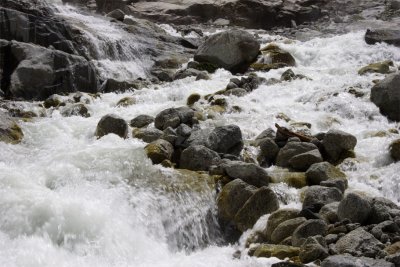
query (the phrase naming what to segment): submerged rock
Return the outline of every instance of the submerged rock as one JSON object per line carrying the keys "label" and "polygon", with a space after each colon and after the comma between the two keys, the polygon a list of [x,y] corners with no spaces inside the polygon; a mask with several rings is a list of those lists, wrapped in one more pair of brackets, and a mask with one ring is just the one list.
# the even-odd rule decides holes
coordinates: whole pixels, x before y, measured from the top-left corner
{"label": "submerged rock", "polygon": [[390,145],[390,154],[392,158],[396,161],[400,161],[400,139],[393,141]]}
{"label": "submerged rock", "polygon": [[194,57],[195,60],[199,62],[205,62],[210,63],[233,72],[241,72],[246,71],[248,67],[256,58],[259,52],[260,45],[256,39],[252,35],[245,31],[237,30],[230,30],[210,36],[199,48]]}
{"label": "submerged rock", "polygon": [[80,103],[76,103],[76,104],[69,105],[64,108],[61,112],[62,115],[66,117],[76,116],[89,117],[90,117],[90,114],[88,109],[84,104]]}
{"label": "submerged rock", "polygon": [[386,74],[390,72],[390,66],[393,66],[393,61],[387,60],[386,61],[369,64],[369,65],[362,68],[358,71],[359,76],[360,75],[363,75],[369,73],[377,73]]}
{"label": "submerged rock", "polygon": [[112,133],[117,135],[121,137],[122,138],[126,138],[128,133],[128,125],[126,121],[122,118],[116,115],[112,114],[109,114],[102,117],[97,126],[95,135],[99,138],[108,134]]}
{"label": "submerged rock", "polygon": [[23,133],[19,125],[12,119],[2,112],[0,112],[0,141],[3,142],[12,144],[16,144],[20,143],[23,137]]}
{"label": "submerged rock", "polygon": [[273,43],[260,50],[263,53],[261,58],[257,60],[257,62],[252,64],[251,66],[254,70],[259,71],[268,71],[272,69],[277,69],[285,67],[294,66],[297,64],[293,56],[288,52],[283,50]]}
{"label": "submerged rock", "polygon": [[384,79],[376,84],[371,90],[371,101],[379,107],[381,113],[386,116],[391,120],[396,121],[400,121],[400,74],[396,73],[389,75]]}

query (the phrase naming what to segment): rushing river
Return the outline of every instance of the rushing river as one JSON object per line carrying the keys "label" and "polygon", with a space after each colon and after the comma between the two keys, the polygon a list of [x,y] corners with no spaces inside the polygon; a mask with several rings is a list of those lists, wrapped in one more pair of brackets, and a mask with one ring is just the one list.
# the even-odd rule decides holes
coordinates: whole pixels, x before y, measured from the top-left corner
{"label": "rushing river", "polygon": [[[213,267],[222,266],[269,266],[278,259],[253,258],[243,255],[237,260],[232,256],[239,247],[224,245],[221,241],[215,215],[215,190],[206,179],[190,176],[157,166],[153,166],[143,151],[144,143],[131,137],[124,140],[112,134],[97,140],[93,134],[102,115],[113,113],[129,120],[140,114],[155,115],[163,109],[185,105],[187,97],[192,93],[209,94],[224,88],[232,76],[228,71],[219,70],[208,80],[197,81],[192,77],[123,94],[108,93],[87,104],[92,117],[63,117],[58,110],[48,111],[48,116],[21,123],[24,134],[24,141],[19,145],[0,144],[0,266],[136,266]],[[385,44],[367,45],[364,40],[364,32],[352,32],[347,34],[309,40],[304,42],[288,40],[279,36],[260,34],[262,44],[273,41],[293,55],[298,63],[293,72],[312,78],[262,86],[244,97],[228,97],[229,107],[239,106],[242,112],[230,112],[202,122],[201,126],[233,124],[240,126],[245,139],[253,139],[262,131],[276,123],[287,124],[281,119],[283,113],[296,122],[312,123],[311,134],[335,128],[349,132],[357,137],[356,159],[347,160],[340,166],[349,177],[350,190],[360,190],[372,195],[380,195],[399,203],[400,163],[393,163],[388,154],[388,145],[399,135],[391,133],[390,129],[400,129],[398,124],[389,122],[369,99],[372,80],[384,78],[380,74],[357,75],[358,69],[370,63],[391,59],[397,68],[400,63],[400,49]],[[123,60],[116,55],[110,58],[99,56],[94,60],[104,77],[130,78],[145,75],[149,62],[136,52]],[[122,31],[114,30],[112,25],[101,18],[80,14],[70,7],[60,7],[60,15],[83,25],[82,29],[87,33],[95,29],[98,36],[87,36],[96,40],[101,55],[103,43],[117,43],[124,38]],[[300,206],[296,190],[282,184],[275,187],[289,198],[288,206]],[[120,98],[135,95],[137,104],[127,107],[115,107]],[[286,68],[257,74],[268,79],[279,78]],[[141,50],[132,39],[125,40],[131,49]],[[364,96],[356,97],[348,91],[351,86]],[[255,227],[265,225],[264,216]]]}

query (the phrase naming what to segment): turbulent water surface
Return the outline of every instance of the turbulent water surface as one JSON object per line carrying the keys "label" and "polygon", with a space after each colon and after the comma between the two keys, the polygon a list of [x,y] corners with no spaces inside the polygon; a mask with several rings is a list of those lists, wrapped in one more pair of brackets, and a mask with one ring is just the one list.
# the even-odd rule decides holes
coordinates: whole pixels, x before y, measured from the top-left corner
{"label": "turbulent water surface", "polygon": [[[251,258],[244,255],[237,259],[232,256],[237,247],[221,244],[215,216],[215,191],[205,178],[188,176],[182,173],[152,165],[143,152],[144,143],[132,138],[124,140],[112,134],[98,140],[94,136],[96,125],[103,115],[113,113],[129,120],[140,114],[155,115],[163,109],[185,105],[187,97],[192,93],[209,94],[224,88],[232,76],[228,71],[219,70],[208,80],[195,81],[193,77],[136,91],[137,104],[127,107],[115,107],[118,100],[133,93],[105,94],[88,104],[91,118],[62,117],[57,110],[49,111],[49,116],[22,123],[24,141],[18,145],[0,144],[0,266],[237,266],[269,266],[278,259]],[[262,131],[276,123],[286,125],[279,114],[284,113],[294,121],[312,123],[312,134],[335,128],[352,133],[357,137],[356,159],[347,160],[340,166],[349,176],[350,188],[386,197],[399,203],[400,163],[393,163],[386,149],[395,136],[388,130],[398,128],[398,124],[388,122],[369,99],[372,80],[383,78],[380,74],[356,75],[359,68],[373,62],[391,59],[400,64],[400,49],[384,44],[368,46],[363,39],[364,32],[352,32],[347,34],[309,40],[305,42],[289,41],[282,37],[261,34],[262,43],[266,44],[272,40],[296,57],[297,65],[293,70],[310,78],[271,85],[263,85],[243,98],[229,97],[229,107],[240,106],[241,112],[230,111],[225,115],[213,114],[216,119],[203,121],[201,126],[232,124],[240,126],[245,139],[252,139]],[[93,38],[98,45],[96,62],[105,77],[119,74],[123,78],[145,75],[146,57],[138,57],[136,41],[123,39],[120,32],[102,19],[80,14],[70,7],[60,7],[60,14],[77,24],[81,22],[88,38]],[[289,206],[301,206],[297,191],[282,184],[274,186],[287,198]],[[286,68],[257,74],[266,78],[279,78]],[[357,98],[348,91],[352,87],[365,95]],[[114,51],[112,56],[104,57],[104,49]],[[114,50],[115,46],[125,47],[129,52]],[[255,227],[261,227],[265,222],[264,216]],[[119,58],[119,53],[129,58]]]}

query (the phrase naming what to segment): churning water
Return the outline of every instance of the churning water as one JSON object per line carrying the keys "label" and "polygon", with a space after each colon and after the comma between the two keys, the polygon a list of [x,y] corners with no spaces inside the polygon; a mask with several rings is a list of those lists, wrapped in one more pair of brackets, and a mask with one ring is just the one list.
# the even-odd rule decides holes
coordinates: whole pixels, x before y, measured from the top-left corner
{"label": "churning water", "polygon": [[[21,124],[25,137],[19,145],[0,144],[0,266],[172,266],[222,266],[269,266],[278,259],[256,259],[242,255],[238,260],[231,257],[237,247],[222,245],[215,217],[215,190],[208,180],[202,176],[194,177],[185,173],[152,165],[143,152],[144,143],[134,138],[122,139],[114,135],[108,135],[98,140],[94,136],[95,127],[103,114],[114,113],[128,120],[140,114],[155,115],[163,109],[185,105],[186,99],[191,93],[208,94],[223,89],[232,76],[228,71],[219,70],[208,80],[185,79],[124,94],[105,94],[87,104],[92,117],[62,117],[57,110],[49,111],[46,117]],[[400,62],[400,49],[384,44],[369,46],[363,41],[363,32],[353,32],[344,35],[313,39],[306,42],[288,41],[279,36],[261,35],[263,44],[272,40],[295,56],[298,65],[292,71],[312,78],[262,86],[244,97],[228,97],[228,114],[210,114],[215,118],[202,122],[202,126],[232,124],[240,125],[245,139],[252,139],[263,130],[277,123],[285,125],[281,112],[296,122],[310,122],[312,134],[335,128],[349,132],[357,136],[356,159],[347,160],[340,166],[349,176],[350,189],[361,190],[373,195],[381,195],[399,203],[400,163],[393,163],[388,154],[387,146],[399,135],[391,133],[389,129],[399,129],[399,125],[388,121],[368,98],[373,80],[384,76],[376,74],[358,76],[357,69],[370,63],[390,59],[398,66]],[[85,16],[68,7],[59,12],[72,21],[81,22],[87,37],[97,40],[99,56],[106,43],[116,44],[123,36],[107,22],[99,18]],[[275,188],[288,198],[291,206],[300,206],[295,189],[276,184]],[[141,74],[141,59],[135,56],[123,62],[129,71],[123,75]],[[108,64],[104,72],[121,72],[118,58],[98,56],[96,60],[100,62],[107,60],[116,64]],[[133,95],[138,103],[128,107],[117,107],[116,104],[121,98]],[[279,78],[285,69],[256,74],[266,78]],[[365,96],[356,97],[348,91],[351,87]],[[229,112],[231,106],[240,106],[241,112]],[[259,220],[258,226],[265,224],[265,217]],[[135,47],[135,43],[128,40],[128,45]]]}

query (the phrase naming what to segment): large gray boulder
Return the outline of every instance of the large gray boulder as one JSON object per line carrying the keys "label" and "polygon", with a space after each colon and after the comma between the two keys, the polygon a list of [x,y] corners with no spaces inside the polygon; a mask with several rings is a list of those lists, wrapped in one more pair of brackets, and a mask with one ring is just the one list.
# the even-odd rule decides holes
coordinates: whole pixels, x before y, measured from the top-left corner
{"label": "large gray boulder", "polygon": [[380,29],[372,30],[368,29],[365,35],[365,39],[366,43],[372,45],[372,44],[384,42],[390,44],[400,47],[400,30],[394,29]]}
{"label": "large gray boulder", "polygon": [[306,189],[304,195],[303,208],[311,207],[316,206],[320,207],[320,208],[327,204],[334,202],[341,201],[343,197],[343,196],[342,192],[338,189],[333,187],[315,186],[310,186],[310,187]]}
{"label": "large gray boulder", "polygon": [[305,171],[311,166],[316,163],[319,163],[323,161],[322,155],[321,154],[318,149],[315,149],[310,151],[297,155],[293,157],[289,160],[289,165],[294,169],[300,171]]}
{"label": "large gray boulder", "polygon": [[221,166],[227,176],[234,179],[240,179],[251,185],[258,187],[264,186],[268,186],[271,179],[266,170],[252,163],[248,163],[237,161],[232,161],[222,164]]}
{"label": "large gray boulder", "polygon": [[128,133],[128,125],[126,121],[122,118],[116,115],[112,114],[109,114],[102,117],[97,126],[95,135],[99,138],[111,133],[119,136],[122,138],[126,138]]}
{"label": "large gray boulder", "polygon": [[343,199],[340,203],[338,207],[338,216],[339,220],[343,221],[344,219],[348,219],[354,223],[359,223],[363,224],[368,218],[371,212],[371,206],[368,200],[360,195],[355,193],[348,193]]}
{"label": "large gray boulder", "polygon": [[207,147],[219,153],[236,155],[237,156],[239,155],[243,147],[242,133],[239,127],[235,125],[229,125],[225,126],[220,126],[215,128],[209,135],[207,141]]}
{"label": "large gray boulder", "polygon": [[350,134],[343,131],[337,130],[331,130],[326,133],[322,142],[323,147],[325,152],[331,161],[335,163],[341,159],[344,155],[344,153],[350,151],[354,149],[357,143],[356,137]]}
{"label": "large gray boulder", "polygon": [[196,145],[194,146],[190,146],[183,151],[180,158],[180,168],[182,168],[197,171],[208,171],[211,166],[217,164],[220,160],[220,156],[214,151],[204,146],[200,145]]}
{"label": "large gray boulder", "polygon": [[[292,158],[301,154],[318,149],[317,146],[311,143],[303,142],[289,142],[282,148],[281,148],[276,158],[276,165],[282,167],[289,167],[291,166],[290,161]],[[291,163],[297,164],[295,163],[298,163],[298,159]]]}
{"label": "large gray boulder", "polygon": [[199,62],[206,62],[233,72],[242,72],[246,71],[249,65],[254,62],[259,53],[260,45],[256,39],[248,32],[240,30],[231,30],[215,34],[207,38],[205,42],[200,46],[193,59]]}
{"label": "large gray boulder", "polygon": [[358,254],[375,257],[377,252],[383,249],[384,245],[371,234],[360,227],[355,229],[339,239],[336,244],[335,247],[338,253],[350,253],[355,255]]}
{"label": "large gray boulder", "polygon": [[311,219],[313,220],[308,220],[296,228],[292,235],[292,245],[300,247],[304,244],[308,237],[319,236],[317,235],[325,236],[327,229],[327,225],[323,220],[317,219]]}
{"label": "large gray boulder", "polygon": [[384,79],[375,85],[371,90],[371,101],[379,107],[381,113],[386,116],[391,120],[396,121],[400,121],[400,74],[396,73],[389,75]]}
{"label": "large gray boulder", "polygon": [[160,130],[164,130],[169,127],[176,128],[182,123],[184,123],[188,125],[192,125],[192,120],[194,115],[194,111],[191,109],[187,107],[183,106],[184,107],[174,108],[169,108],[162,111],[156,116],[154,123],[155,123],[155,127]]}
{"label": "large gray boulder", "polygon": [[321,267],[361,267],[359,266],[366,267],[395,267],[395,265],[394,264],[381,259],[376,259],[364,257],[356,257],[349,255],[334,255],[327,258],[321,263]]}
{"label": "large gray boulder", "polygon": [[329,180],[345,180],[347,185],[347,179],[345,174],[338,168],[334,166],[328,162],[321,162],[311,165],[309,168],[306,172],[306,177],[308,186],[309,185],[319,185],[321,182]]}

